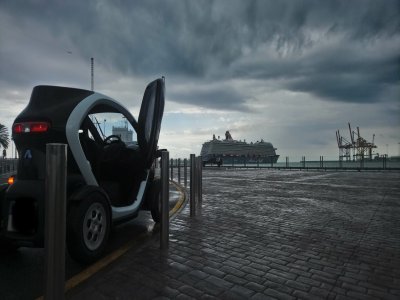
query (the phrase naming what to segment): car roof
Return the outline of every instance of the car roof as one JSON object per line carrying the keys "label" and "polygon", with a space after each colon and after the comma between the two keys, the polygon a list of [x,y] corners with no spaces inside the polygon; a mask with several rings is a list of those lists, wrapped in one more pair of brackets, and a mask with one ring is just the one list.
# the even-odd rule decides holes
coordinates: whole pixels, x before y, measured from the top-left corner
{"label": "car roof", "polygon": [[64,127],[70,114],[77,105],[84,99],[94,93],[93,91],[66,87],[52,86],[41,85],[33,88],[29,103],[23,111],[19,114],[15,120],[15,122],[39,121],[47,121],[51,123],[53,127]]}
{"label": "car roof", "polygon": [[[90,113],[113,112],[121,112],[118,107],[126,111],[118,102],[106,96],[87,90],[68,87],[40,85],[33,88],[30,100],[27,106],[17,117],[14,122],[45,121],[51,123],[52,128],[57,129],[65,128],[67,122],[73,110],[85,99],[94,94],[98,95],[98,99],[104,98],[114,103],[110,106],[103,102],[99,101],[99,104],[90,109]],[[134,124],[136,128],[136,120],[132,117]]]}

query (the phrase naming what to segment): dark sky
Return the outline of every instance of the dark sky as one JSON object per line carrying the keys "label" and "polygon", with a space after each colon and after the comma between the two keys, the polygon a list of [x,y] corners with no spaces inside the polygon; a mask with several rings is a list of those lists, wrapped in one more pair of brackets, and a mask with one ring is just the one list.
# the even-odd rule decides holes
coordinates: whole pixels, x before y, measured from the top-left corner
{"label": "dark sky", "polygon": [[252,140],[263,138],[273,143],[281,155],[337,155],[335,136],[336,128],[345,130],[348,122],[360,127],[368,140],[375,132],[378,147],[389,148],[392,155],[398,155],[400,136],[400,1],[196,1],[36,1],[8,1],[0,4],[0,100],[5,104],[11,101],[19,105],[6,105],[0,109],[1,122],[10,125],[18,112],[25,105],[32,87],[37,84],[57,84],[89,88],[89,57],[95,57],[95,89],[123,102],[134,109],[138,107],[146,82],[163,74],[167,80],[167,104],[161,142],[178,156],[200,151],[201,144],[214,133],[221,136],[229,128],[234,138]]}

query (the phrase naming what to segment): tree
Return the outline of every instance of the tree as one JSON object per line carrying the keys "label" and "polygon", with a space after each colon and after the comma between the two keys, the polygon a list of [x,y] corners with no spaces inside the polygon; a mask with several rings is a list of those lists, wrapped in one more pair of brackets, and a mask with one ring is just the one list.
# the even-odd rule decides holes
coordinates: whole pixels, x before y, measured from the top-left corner
{"label": "tree", "polygon": [[5,149],[7,149],[9,144],[9,135],[7,127],[0,123],[0,146],[1,146]]}

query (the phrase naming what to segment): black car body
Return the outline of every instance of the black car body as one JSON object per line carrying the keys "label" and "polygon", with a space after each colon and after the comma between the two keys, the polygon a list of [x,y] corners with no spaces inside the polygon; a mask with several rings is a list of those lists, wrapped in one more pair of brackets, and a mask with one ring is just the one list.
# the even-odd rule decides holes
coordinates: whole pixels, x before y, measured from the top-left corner
{"label": "black car body", "polygon": [[[158,154],[157,147],[164,107],[164,98],[165,90],[164,79],[157,79],[149,84],[145,91],[137,121],[126,108],[112,98],[93,91],[55,86],[38,86],[34,88],[28,105],[16,118],[13,125],[13,138],[19,154],[18,168],[14,184],[0,190],[0,246],[14,246],[43,247],[44,239],[44,212],[46,143],[63,143],[68,145],[67,188],[67,245],[70,253],[77,261],[88,262],[95,260],[102,254],[112,225],[136,217],[140,209],[150,209],[156,222],[159,218],[159,181],[155,180],[153,163]],[[105,118],[103,133],[101,124],[95,116],[99,114],[120,115],[125,125],[137,137],[136,141],[124,142],[119,135],[105,136]]]}

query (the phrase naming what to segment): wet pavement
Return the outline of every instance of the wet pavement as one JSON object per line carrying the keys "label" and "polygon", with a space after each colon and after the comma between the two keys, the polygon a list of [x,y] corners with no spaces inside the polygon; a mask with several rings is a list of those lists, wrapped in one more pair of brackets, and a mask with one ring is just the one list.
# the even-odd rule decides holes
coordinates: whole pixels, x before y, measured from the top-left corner
{"label": "wet pavement", "polygon": [[203,170],[203,209],[196,217],[190,219],[188,205],[170,224],[170,248],[166,251],[160,251],[157,236],[141,245],[130,250],[120,258],[66,294],[67,299],[326,299],[400,299],[400,172],[334,172],[259,170]]}

